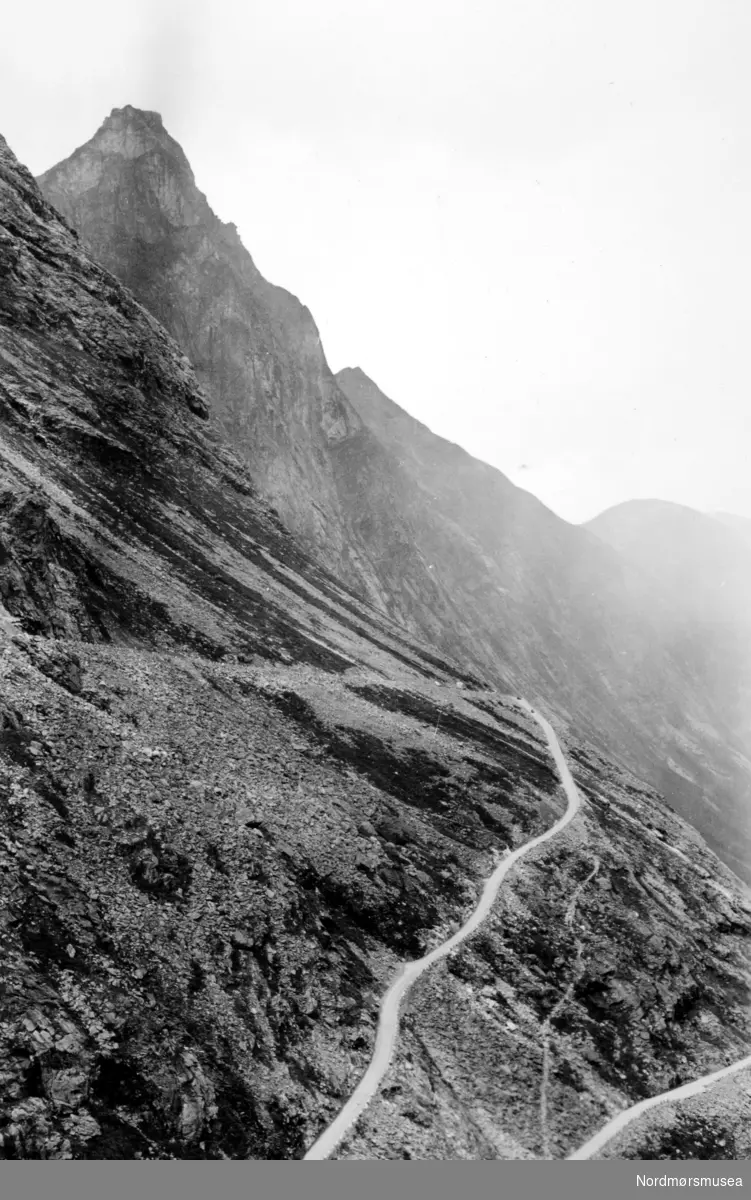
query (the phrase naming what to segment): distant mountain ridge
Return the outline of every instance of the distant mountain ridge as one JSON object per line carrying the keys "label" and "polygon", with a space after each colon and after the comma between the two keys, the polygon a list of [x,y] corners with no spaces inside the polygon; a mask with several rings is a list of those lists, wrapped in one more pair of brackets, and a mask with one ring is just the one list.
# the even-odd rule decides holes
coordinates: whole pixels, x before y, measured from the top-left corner
{"label": "distant mountain ridge", "polygon": [[647,573],[588,530],[564,522],[504,476],[413,420],[357,369],[331,375],[312,316],[292,295],[264,281],[233,228],[218,220],[199,191],[183,151],[165,130],[159,116],[129,107],[114,110],[91,140],[40,178],[41,190],[76,229],[94,256],[121,279],[171,332],[195,368],[218,430],[248,466],[256,486],[308,549],[348,586],[418,637],[504,687],[519,687],[531,700],[552,706],[585,733],[667,788],[672,804],[689,815],[737,869],[746,869],[738,838],[747,838],[740,799],[751,792],[751,765],[725,699],[685,622],[675,634],[667,594]]}
{"label": "distant mountain ridge", "polygon": [[751,548],[745,535],[743,518],[719,520],[682,505],[663,501],[635,500],[615,506],[587,523],[587,527],[623,555],[670,589],[671,605],[678,604],[686,611],[709,620],[725,619],[751,625]]}

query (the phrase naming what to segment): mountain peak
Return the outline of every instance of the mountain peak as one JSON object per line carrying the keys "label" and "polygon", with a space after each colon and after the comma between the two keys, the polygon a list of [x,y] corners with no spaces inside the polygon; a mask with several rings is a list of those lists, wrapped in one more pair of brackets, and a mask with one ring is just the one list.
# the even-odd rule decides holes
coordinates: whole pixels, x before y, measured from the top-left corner
{"label": "mountain peak", "polygon": [[95,140],[103,133],[121,133],[126,130],[137,131],[143,134],[150,134],[154,137],[161,140],[173,141],[165,128],[161,114],[155,111],[141,109],[132,105],[126,105],[119,108],[115,107],[105,119],[91,140]]}
{"label": "mountain peak", "polygon": [[626,500],[618,503],[605,510],[590,521],[583,524],[590,524],[594,521],[598,521],[609,514],[618,513],[626,513],[641,516],[648,514],[656,514],[662,517],[681,519],[681,515],[692,514],[687,519],[700,519],[703,515],[698,510],[677,502],[654,497],[644,497]]}
{"label": "mountain peak", "polygon": [[153,127],[164,128],[161,114],[151,110],[144,110],[132,105],[126,105],[121,108],[113,108],[105,124],[123,121],[143,123]]}
{"label": "mountain peak", "polygon": [[398,405],[387,396],[373,379],[359,366],[342,368],[335,375],[336,381],[357,408],[357,399],[361,403],[370,405],[377,404],[387,409],[392,415],[401,414],[407,415]]}
{"label": "mountain peak", "polygon": [[[128,105],[112,110],[90,140],[75,150],[69,158],[50,169],[38,179],[42,189],[59,210],[67,211],[66,196],[86,194],[103,198],[112,192],[137,188],[148,196],[148,218],[131,216],[148,242],[153,243],[163,226],[182,229],[204,223],[212,226],[218,223],[205,197],[197,188],[192,170],[182,147],[166,130],[159,113]],[[101,247],[94,241],[88,247],[96,256],[101,257]],[[77,210],[68,214],[74,225],[78,224],[79,214]]]}
{"label": "mountain peak", "polygon": [[77,176],[77,187],[94,188],[100,186],[110,163],[124,160],[144,164],[153,163],[163,181],[172,179],[171,192],[175,192],[175,185],[185,195],[199,196],[192,170],[185,154],[178,142],[168,133],[158,112],[139,109],[131,104],[120,108],[113,108],[91,138],[72,153],[68,159],[52,168],[39,178],[41,187],[54,189],[59,177],[72,173]]}

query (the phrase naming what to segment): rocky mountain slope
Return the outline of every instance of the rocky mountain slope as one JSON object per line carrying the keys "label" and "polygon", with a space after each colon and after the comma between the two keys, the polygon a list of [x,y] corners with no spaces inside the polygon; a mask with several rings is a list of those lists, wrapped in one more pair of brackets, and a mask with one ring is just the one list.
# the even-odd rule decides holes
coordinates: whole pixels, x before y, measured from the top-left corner
{"label": "rocky mountain slope", "polygon": [[[741,518],[725,522],[678,504],[649,500],[628,502],[607,510],[589,523],[587,527],[652,578],[665,596],[671,619],[666,633],[674,646],[693,659],[707,688],[715,695],[723,695],[726,722],[739,748],[751,745],[751,542],[744,535],[744,525],[751,526]],[[741,830],[751,830],[751,790],[738,771],[734,791],[728,791],[721,817]],[[682,761],[684,770],[693,771],[685,753]]]}
{"label": "rocky mountain slope", "polygon": [[[495,853],[548,827],[563,801],[539,732],[491,689],[411,639],[310,560],[257,495],[245,469],[212,435],[194,372],[174,342],[118,281],[95,262],[0,140],[0,955],[0,1152],[7,1158],[287,1158],[300,1156],[341,1103],[369,1056],[379,995],[398,962],[441,940],[472,906]],[[407,1028],[391,1081],[344,1154],[512,1157],[564,1153],[616,1106],[683,1073],[706,1071],[749,1047],[749,892],[656,794],[563,731],[562,742],[579,775],[587,803],[570,836],[520,872],[486,930],[428,979],[406,1009]],[[709,1158],[736,1133],[730,1120],[703,1149]]]}
{"label": "rocky mountain slope", "polygon": [[742,517],[731,525],[681,505],[658,501],[632,501],[607,510],[588,524],[591,530],[654,579],[667,597],[676,630],[681,626],[685,637],[693,637],[705,656],[705,670],[710,678],[714,671],[716,691],[724,688],[733,725],[744,737],[751,739],[751,544],[745,536]]}
{"label": "rocky mountain slope", "polygon": [[293,296],[263,279],[234,229],[218,220],[198,188],[181,147],[167,134],[158,115],[127,107],[113,112],[92,140],[40,181],[46,195],[80,233],[94,256],[120,278],[171,332],[193,364],[223,436],[250,464],[256,485],[275,505],[287,525],[343,579],[388,612],[404,580],[421,590],[424,602],[438,609],[451,605],[417,555],[407,514],[409,507],[398,472],[341,392],[329,370],[311,313]]}
{"label": "rocky mountain slope", "polygon": [[559,713],[644,776],[666,787],[676,808],[690,816],[733,867],[751,877],[751,848],[745,816],[751,780],[749,749],[734,726],[725,689],[708,672],[697,630],[676,639],[667,602],[646,576],[585,530],[568,525],[502,475],[414,422],[358,370],[331,376],[311,314],[293,297],[263,280],[233,227],[221,224],[196,186],[187,158],[156,115],[128,107],[115,110],[89,142],[39,180],[46,195],[79,231],[85,244],[171,332],[196,369],[218,428],[248,465],[256,488],[279,510],[285,523],[344,583],[417,636],[503,686],[520,687],[534,702],[553,701]]}
{"label": "rocky mountain slope", "polygon": [[678,504],[654,500],[636,500],[613,506],[588,523],[589,529],[657,580],[668,593],[671,608],[718,630],[737,630],[745,635],[751,627],[751,548],[743,534],[745,522],[742,517],[731,523]]}
{"label": "rocky mountain slope", "polygon": [[[644,778],[651,779],[745,878],[751,878],[751,636],[751,561],[735,535],[700,514],[692,514],[706,526],[703,539],[695,531],[690,553],[685,521],[671,535],[658,522],[649,534],[650,516],[637,502],[611,510],[620,537],[608,525],[610,513],[590,523],[587,530],[618,552],[621,569],[597,559],[590,542],[577,540],[577,533],[497,471],[435,435],[388,398],[360,369],[345,369],[336,378],[358,412],[394,454],[448,523],[481,546],[487,573],[501,577],[506,611],[497,615],[507,638],[520,632],[543,662],[529,663],[524,685],[531,691],[539,685],[541,664],[548,668],[547,696],[564,703],[566,712],[588,736],[617,753]],[[554,633],[562,666],[554,670],[547,648]],[[639,512],[629,537],[619,515]],[[670,545],[683,547],[669,572]],[[691,513],[675,505],[662,505],[661,512]],[[510,628],[502,623],[513,612]]]}

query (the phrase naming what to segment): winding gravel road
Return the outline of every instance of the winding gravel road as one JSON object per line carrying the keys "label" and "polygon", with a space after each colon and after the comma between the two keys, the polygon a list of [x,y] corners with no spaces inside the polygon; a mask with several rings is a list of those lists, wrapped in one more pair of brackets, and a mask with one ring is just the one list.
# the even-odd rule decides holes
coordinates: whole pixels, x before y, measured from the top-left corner
{"label": "winding gravel road", "polygon": [[536,847],[553,838],[570,823],[579,809],[581,800],[552,726],[524,700],[517,700],[516,705],[526,710],[543,729],[568,801],[566,813],[547,831],[519,847],[504,858],[486,881],[480,900],[465,924],[445,942],[420,959],[402,966],[385,994],[381,1004],[374,1051],[369,1065],[355,1091],[334,1120],[313,1144],[303,1158],[312,1160],[323,1160],[329,1158],[375,1095],[391,1061],[399,1031],[399,1007],[404,996],[418,977],[477,930],[492,908],[503,880],[518,861]]}
{"label": "winding gravel road", "polygon": [[722,1079],[751,1066],[751,1054],[745,1058],[687,1084],[642,1101],[623,1111],[615,1117],[579,1149],[566,1157],[570,1160],[579,1160],[590,1159],[628,1125],[643,1113],[653,1107],[668,1102],[685,1099],[703,1092]]}

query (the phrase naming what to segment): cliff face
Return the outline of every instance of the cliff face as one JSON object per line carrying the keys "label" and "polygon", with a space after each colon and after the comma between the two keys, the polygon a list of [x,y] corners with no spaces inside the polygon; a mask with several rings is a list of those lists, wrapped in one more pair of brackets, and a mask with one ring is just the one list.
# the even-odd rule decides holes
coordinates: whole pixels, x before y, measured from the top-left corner
{"label": "cliff face", "polygon": [[[413,579],[439,609],[445,602],[416,554],[400,476],[339,389],[328,368],[312,315],[295,297],[262,278],[232,225],[224,225],[212,212],[179,145],[166,133],[158,115],[127,108],[114,111],[90,142],[41,180],[45,194],[82,234],[90,251],[122,280],[172,333],[192,362],[222,434],[250,466],[258,488],[274,503],[287,525],[346,581],[387,611],[401,576]],[[389,546],[378,567],[372,564],[382,550],[381,535],[388,529]]]}
{"label": "cliff face", "polygon": [[[89,142],[39,180],[44,193],[78,230],[90,251],[122,280],[174,335],[194,366],[222,434],[248,464],[260,492],[272,500],[286,523],[343,579],[414,630],[496,669],[504,663],[503,645],[512,621],[535,621],[533,606],[552,599],[561,584],[587,597],[591,570],[615,589],[620,571],[615,559],[493,471],[485,469],[484,526],[501,534],[478,544],[476,530],[462,526],[466,511],[436,511],[431,480],[416,480],[404,464],[398,439],[386,444],[381,426],[363,418],[329,371],[312,317],[295,297],[263,280],[233,228],[218,221],[197,186],[185,156],[154,114],[129,108],[115,110]],[[504,612],[499,590],[510,571],[516,576],[515,612]],[[518,667],[520,642],[506,662]],[[438,472],[456,465],[437,462]]]}
{"label": "cliff face", "polygon": [[[379,998],[398,964],[438,943],[472,908],[497,851],[540,833],[562,808],[556,777],[538,731],[499,697],[350,594],[308,557],[259,497],[246,470],[213,436],[193,370],[169,335],[115,278],[95,263],[0,140],[0,957],[0,1156],[7,1158],[291,1158],[300,1156],[341,1105],[372,1053]],[[356,1135],[376,1157],[450,1155],[506,1158],[566,1153],[614,1107],[738,1056],[751,1044],[748,979],[749,895],[696,834],[651,791],[560,729],[587,801],[569,838],[512,881],[495,918],[449,970],[426,980],[394,1064],[396,1075]],[[730,1117],[704,1148],[711,1155],[737,1135]]]}
{"label": "cliff face", "polygon": [[[34,181],[3,144],[3,208],[0,309],[3,368],[0,401],[3,425],[3,483],[0,495],[0,600],[26,633],[111,641],[137,637],[168,645],[198,645],[219,655],[228,638],[248,652],[273,657],[275,640],[296,640],[303,660],[346,662],[346,646],[363,631],[415,662],[427,654],[365,604],[361,604],[306,555],[256,490],[246,468],[225,448],[207,422],[208,407],[190,363],[167,332],[115,277],[92,260],[66,222],[42,197]],[[329,620],[332,642],[313,634],[318,622],[313,605]]]}
{"label": "cliff face", "polygon": [[751,872],[751,843],[746,819],[751,776],[748,748],[738,737],[723,689],[711,678],[698,629],[675,631],[668,596],[649,576],[585,529],[568,525],[502,475],[414,422],[358,370],[331,377],[311,315],[293,296],[263,280],[233,228],[220,223],[197,188],[187,160],[156,115],[129,108],[114,111],[91,140],[40,179],[43,192],[78,230],[85,244],[166,325],[194,366],[219,431],[248,466],[257,491],[272,502],[287,525],[344,583],[411,632],[487,677],[553,706],[582,731],[669,790],[671,802],[701,828],[737,871]]}

